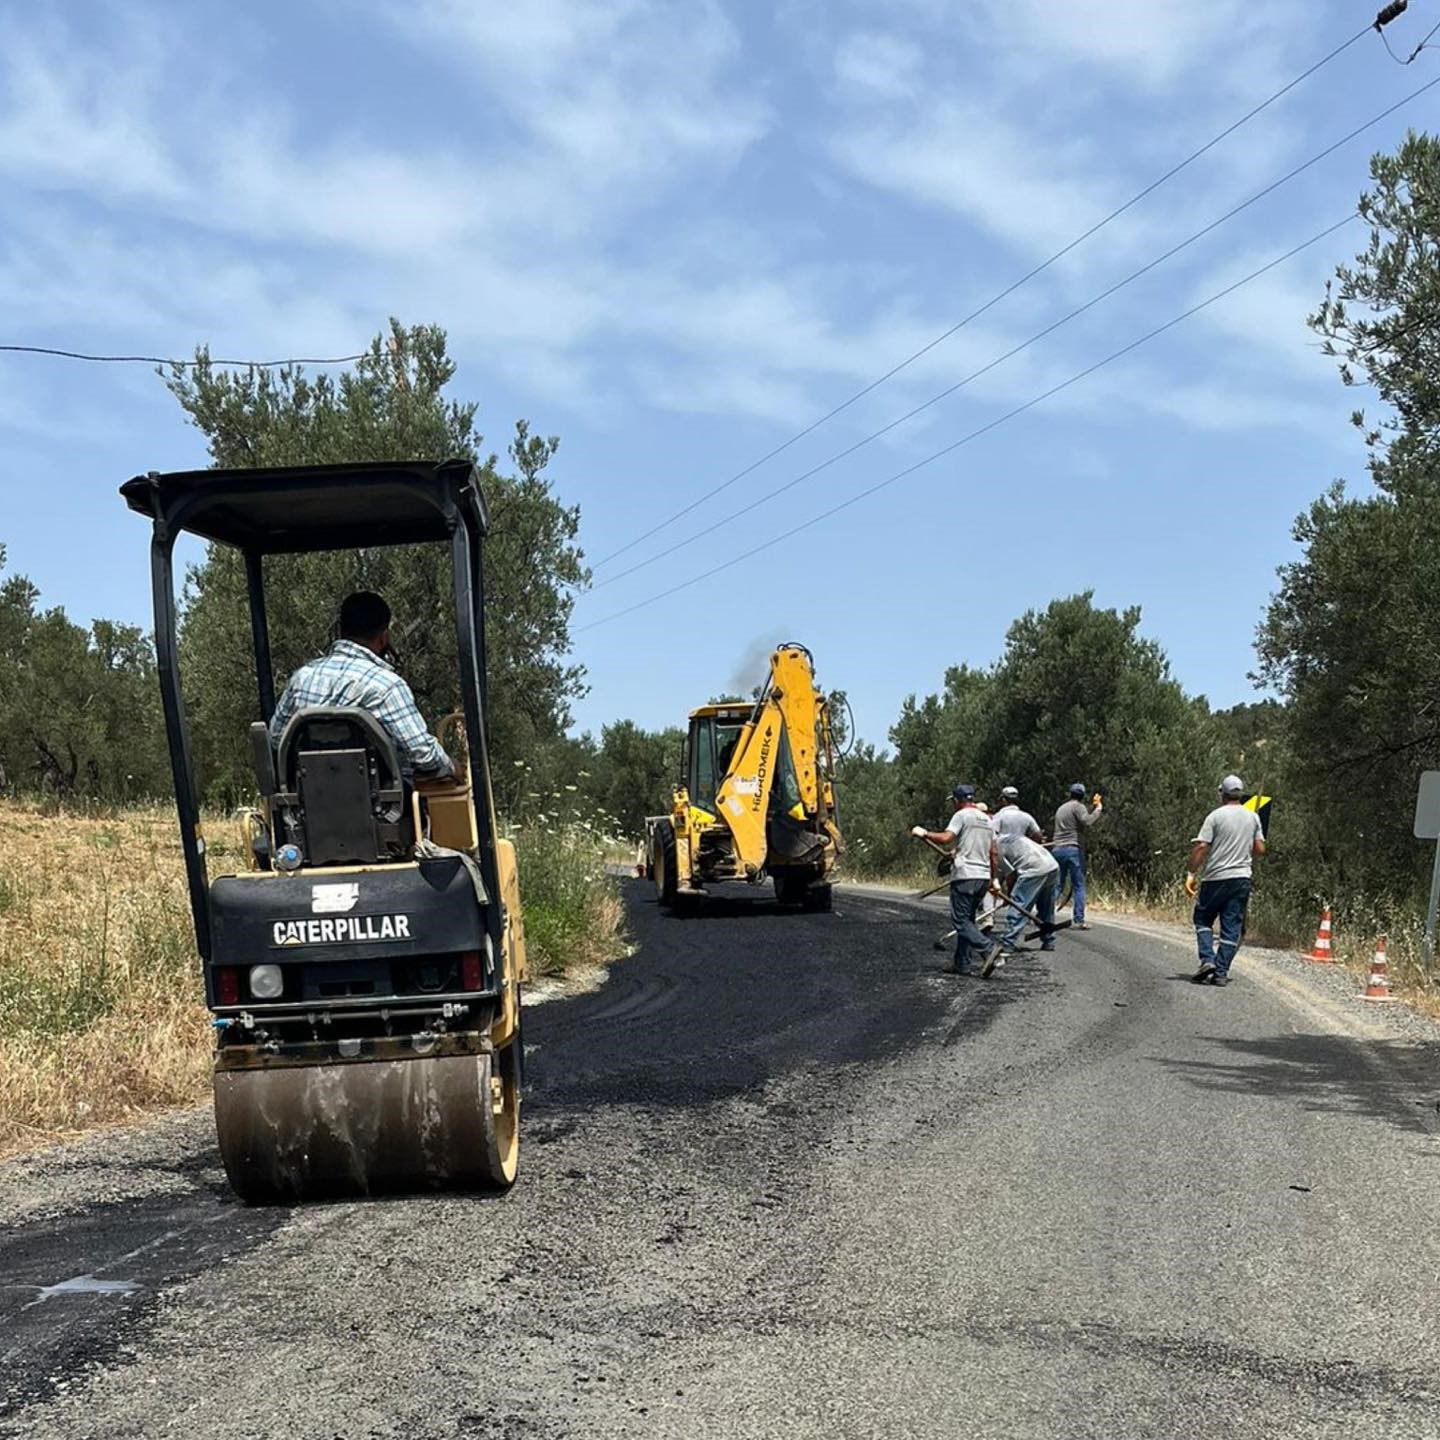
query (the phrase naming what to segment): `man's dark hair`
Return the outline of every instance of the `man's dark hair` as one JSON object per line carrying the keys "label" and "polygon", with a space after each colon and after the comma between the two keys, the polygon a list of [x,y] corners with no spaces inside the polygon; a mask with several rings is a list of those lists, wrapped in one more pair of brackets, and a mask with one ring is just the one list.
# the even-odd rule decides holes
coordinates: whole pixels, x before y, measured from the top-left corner
{"label": "man's dark hair", "polygon": [[388,628],[391,620],[391,611],[386,601],[378,594],[367,590],[348,595],[341,604],[339,618],[339,633],[341,638],[362,641],[374,640]]}

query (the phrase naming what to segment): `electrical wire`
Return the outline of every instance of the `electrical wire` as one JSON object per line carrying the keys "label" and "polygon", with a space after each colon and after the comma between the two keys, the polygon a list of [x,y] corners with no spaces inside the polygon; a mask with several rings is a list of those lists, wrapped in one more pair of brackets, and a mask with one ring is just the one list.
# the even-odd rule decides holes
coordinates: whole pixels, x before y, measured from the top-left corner
{"label": "electrical wire", "polygon": [[592,570],[602,567],[665,529],[772,460],[864,398],[1045,271],[1169,181],[1370,33],[1372,25],[1368,24],[1192,152],[1071,241],[940,334],[798,432],[648,530],[592,563]]}
{"label": "electrical wire", "polygon": [[339,357],[302,357],[262,361],[224,359],[182,360],[146,355],[114,355],[85,353],[55,348],[17,344],[0,344],[0,353],[11,353],[46,356],[98,363],[139,363],[180,368],[195,368],[202,365],[262,369],[277,368],[301,364],[318,365],[334,365],[351,363],[366,357],[370,352],[366,351]]}
{"label": "electrical wire", "polygon": [[920,404],[745,505],[695,531],[658,552],[594,583],[592,590],[602,589],[673,555],[715,531],[729,525],[762,504],[766,504],[879,439],[985,375],[1100,304],[1314,166],[1439,83],[1437,77],[1273,181],[1197,231],[1056,320]]}
{"label": "electrical wire", "polygon": [[1414,48],[1408,56],[1403,59],[1395,52],[1383,30],[1379,32],[1387,50],[1394,61],[1401,66],[1409,66],[1426,48],[1436,48],[1429,44],[1436,34],[1440,32],[1440,23],[1436,24]]}
{"label": "electrical wire", "polygon": [[1355,211],[1274,258],[1214,294],[1055,385],[938,450],[815,515],[728,560],[645,599],[575,628],[576,634],[592,630],[649,607],[708,580],[838,514],[950,454],[1052,398],[1155,339],[1325,239],[1359,217]]}

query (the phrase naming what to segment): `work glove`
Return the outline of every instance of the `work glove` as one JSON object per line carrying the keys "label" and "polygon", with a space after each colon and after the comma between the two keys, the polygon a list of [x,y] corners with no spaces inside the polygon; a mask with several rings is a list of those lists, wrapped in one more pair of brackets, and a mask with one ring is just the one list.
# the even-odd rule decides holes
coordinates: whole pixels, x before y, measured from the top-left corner
{"label": "work glove", "polygon": [[912,827],[910,832],[912,836],[918,839],[923,839],[927,837],[928,831],[924,826],[916,825]]}
{"label": "work glove", "polygon": [[1102,811],[1104,807],[1102,797],[1097,794],[1092,797],[1092,804],[1094,811],[1098,812]]}
{"label": "work glove", "polygon": [[1197,876],[1191,873],[1187,873],[1184,880],[1184,889],[1187,895],[1193,898],[1197,895],[1198,889],[1198,880]]}

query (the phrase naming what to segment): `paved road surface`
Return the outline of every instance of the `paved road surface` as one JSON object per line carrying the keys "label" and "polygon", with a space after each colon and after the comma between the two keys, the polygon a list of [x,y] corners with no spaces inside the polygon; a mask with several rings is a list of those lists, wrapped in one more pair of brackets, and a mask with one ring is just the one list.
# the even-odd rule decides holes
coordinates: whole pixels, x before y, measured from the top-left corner
{"label": "paved road surface", "polygon": [[412,1437],[1107,1437],[1434,1437],[1440,1434],[1440,1149],[1436,1058],[1376,1015],[1314,991],[1298,968],[1245,966],[1228,992],[1192,988],[1182,945],[1104,923],[983,983],[945,976],[928,944],[940,921],[909,906],[849,893],[832,916],[783,915],[747,899],[695,919],[662,917],[637,887],[631,912],[640,950],[596,993],[533,1008],[524,1182],[500,1201],[451,1196],[248,1211],[227,1196],[203,1114],[0,1168],[0,1435],[34,1437]]}

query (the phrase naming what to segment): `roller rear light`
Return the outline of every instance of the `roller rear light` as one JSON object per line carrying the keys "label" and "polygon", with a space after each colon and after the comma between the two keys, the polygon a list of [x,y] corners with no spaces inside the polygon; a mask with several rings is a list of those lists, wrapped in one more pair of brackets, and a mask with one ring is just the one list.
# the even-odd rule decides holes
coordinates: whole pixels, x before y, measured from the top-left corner
{"label": "roller rear light", "polygon": [[237,967],[222,966],[214,968],[213,977],[215,1004],[222,1007],[238,1006],[240,1002],[240,977]]}
{"label": "roller rear light", "polygon": [[477,952],[461,952],[460,960],[461,990],[466,991],[480,991],[484,989],[484,976],[481,955]]}

